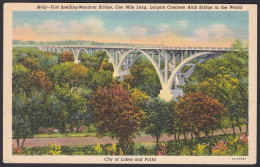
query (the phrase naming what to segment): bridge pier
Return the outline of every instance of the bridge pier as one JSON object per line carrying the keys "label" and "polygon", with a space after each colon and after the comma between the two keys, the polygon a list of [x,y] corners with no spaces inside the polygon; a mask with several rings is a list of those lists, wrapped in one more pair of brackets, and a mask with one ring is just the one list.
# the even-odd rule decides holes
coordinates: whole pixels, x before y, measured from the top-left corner
{"label": "bridge pier", "polygon": [[121,71],[115,70],[113,73],[113,77],[120,77],[119,81],[120,79],[120,81],[124,79],[124,76],[130,74],[130,71]]}
{"label": "bridge pier", "polygon": [[79,65],[81,61],[76,58],[74,60],[74,64],[78,65],[78,63]]}
{"label": "bridge pier", "polygon": [[167,101],[169,101],[173,99],[176,101],[177,99],[177,97],[185,95],[184,94],[182,89],[175,89],[171,90],[163,89],[161,90],[160,91],[159,97],[164,100]]}
{"label": "bridge pier", "polygon": [[119,71],[114,69],[113,76],[114,77],[119,77],[120,75],[119,76]]}

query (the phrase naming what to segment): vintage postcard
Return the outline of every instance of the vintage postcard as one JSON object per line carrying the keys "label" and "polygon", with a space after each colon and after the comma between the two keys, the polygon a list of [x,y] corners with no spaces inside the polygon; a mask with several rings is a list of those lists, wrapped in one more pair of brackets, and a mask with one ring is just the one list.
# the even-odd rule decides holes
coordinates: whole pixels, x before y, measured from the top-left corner
{"label": "vintage postcard", "polygon": [[109,3],[105,4],[91,3],[4,3],[4,44],[3,121],[3,151],[3,159],[5,163],[78,163],[137,164],[256,164],[257,90],[257,6],[245,4],[121,4]]}

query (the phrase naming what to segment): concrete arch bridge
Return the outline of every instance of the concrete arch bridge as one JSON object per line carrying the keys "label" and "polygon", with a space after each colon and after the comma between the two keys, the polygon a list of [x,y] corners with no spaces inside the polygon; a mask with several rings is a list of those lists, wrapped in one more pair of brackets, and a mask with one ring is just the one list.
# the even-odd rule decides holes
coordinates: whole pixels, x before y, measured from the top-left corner
{"label": "concrete arch bridge", "polygon": [[61,53],[64,51],[69,51],[73,53],[74,57],[74,64],[80,64],[79,53],[83,51],[91,55],[97,51],[103,50],[108,54],[109,58],[109,62],[111,62],[113,66],[114,70],[113,76],[118,78],[118,75],[122,79],[125,74],[130,74],[130,70],[134,63],[140,55],[144,55],[151,62],[155,69],[159,78],[162,89],[160,92],[159,97],[167,101],[177,97],[183,95],[183,90],[177,86],[185,84],[185,78],[189,78],[193,72],[195,68],[196,64],[201,63],[215,57],[219,56],[224,53],[231,50],[230,48],[226,48],[220,47],[217,48],[213,47],[165,47],[135,46],[95,46],[38,46],[37,48],[42,51],[57,53]]}

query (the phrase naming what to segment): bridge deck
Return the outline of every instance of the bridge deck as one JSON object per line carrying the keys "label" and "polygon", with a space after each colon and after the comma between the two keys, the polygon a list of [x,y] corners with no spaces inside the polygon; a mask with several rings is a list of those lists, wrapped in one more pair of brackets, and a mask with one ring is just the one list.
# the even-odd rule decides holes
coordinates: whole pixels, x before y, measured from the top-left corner
{"label": "bridge deck", "polygon": [[196,50],[207,51],[227,51],[232,50],[232,48],[222,47],[178,47],[154,46],[116,46],[98,45],[87,45],[89,46],[83,45],[45,45],[13,45],[16,47],[38,47],[62,48],[82,48],[101,49],[132,49],[151,50],[191,50],[198,51]]}

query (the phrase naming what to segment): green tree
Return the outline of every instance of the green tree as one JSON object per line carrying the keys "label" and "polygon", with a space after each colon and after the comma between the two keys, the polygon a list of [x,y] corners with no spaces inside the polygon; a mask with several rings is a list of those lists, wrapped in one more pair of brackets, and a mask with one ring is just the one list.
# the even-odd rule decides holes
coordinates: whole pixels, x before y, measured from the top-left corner
{"label": "green tree", "polygon": [[113,72],[114,70],[113,65],[112,64],[107,62],[104,60],[103,61],[100,67],[100,71],[105,70],[105,71],[109,71]]}
{"label": "green tree", "polygon": [[94,52],[93,57],[94,58],[97,60],[98,60],[99,64],[99,68],[100,67],[103,61],[107,62],[109,58],[109,57],[105,51],[97,51],[99,52]]}
{"label": "green tree", "polygon": [[74,65],[71,72],[71,76],[73,81],[73,85],[72,83],[73,86],[78,86],[85,85],[85,84],[87,81],[89,73],[89,69],[86,67],[82,65]]}
{"label": "green tree", "polygon": [[80,63],[84,63],[90,59],[90,55],[86,53],[81,53],[83,54],[80,54],[78,59],[82,62]]}
{"label": "green tree", "polygon": [[149,96],[148,96],[143,92],[137,89],[138,88],[132,88],[134,89],[130,89],[129,92],[129,93],[133,100],[133,103],[142,108],[143,109],[145,104],[149,98]]}
{"label": "green tree", "polygon": [[142,57],[138,58],[133,66],[132,65],[131,72],[132,77],[131,75],[124,76],[124,81],[130,84],[133,89],[135,87],[144,92],[149,96],[154,97],[158,96],[159,92],[160,92],[161,88],[160,82],[157,74],[153,66],[149,60],[145,58]]}
{"label": "green tree", "polygon": [[103,62],[107,63],[107,62],[109,58],[109,57],[106,53],[105,51],[100,51],[96,52],[93,52],[95,53],[91,56],[89,56],[83,53],[81,57],[80,55],[80,58],[79,58],[84,66],[88,67],[92,72],[96,72],[99,71]]}
{"label": "green tree", "polygon": [[39,59],[39,63],[40,69],[48,73],[49,69],[53,66],[57,64],[58,64],[59,57],[56,55],[51,54],[53,53],[46,52],[42,52],[41,54],[40,52]]}
{"label": "green tree", "polygon": [[35,48],[26,48],[18,47],[14,47],[13,52],[13,65],[15,65],[17,63],[22,63],[24,60],[25,59],[28,57],[34,58],[38,58],[37,57],[41,52]]}
{"label": "green tree", "polygon": [[27,92],[29,92],[30,88],[30,80],[28,80],[30,72],[30,70],[22,65],[22,64],[19,63],[13,66],[12,77],[12,89],[15,94],[15,95],[21,93],[22,91]]}
{"label": "green tree", "polygon": [[[28,96],[24,93],[17,94],[13,96],[12,107],[12,121],[13,137],[16,139],[18,148],[22,148],[27,137],[32,137],[36,133],[38,128],[45,122],[44,117],[45,114],[46,116],[46,110],[45,100],[42,93],[35,91],[37,92],[32,92],[31,96]],[[19,140],[19,139],[23,139],[21,146]]]}
{"label": "green tree", "polygon": [[147,103],[147,105],[144,111],[146,112],[146,122],[147,126],[145,129],[145,133],[148,134],[149,134],[156,138],[156,145],[157,151],[159,148],[159,140],[162,135],[165,131],[169,122],[168,120],[170,117],[169,118],[170,113],[169,108],[169,104],[165,101],[159,98],[152,98],[154,99],[150,99]]}
{"label": "green tree", "polygon": [[53,82],[57,85],[62,85],[68,83],[70,84],[70,87],[79,86],[84,86],[86,83],[88,79],[89,75],[89,69],[82,65],[76,65],[72,62],[65,62],[58,65],[54,65],[50,70],[50,76]]}
{"label": "green tree", "polygon": [[241,125],[246,124],[248,127],[248,54],[247,49],[243,47],[241,43],[237,40],[233,45],[234,50],[231,51],[218,58],[210,60],[204,64],[200,64],[197,66],[195,71],[184,87],[184,93],[196,92],[200,91],[201,92],[219,100],[222,103],[228,108],[229,116],[230,123],[233,128],[233,132],[235,133],[235,126],[239,126],[241,131]]}
{"label": "green tree", "polygon": [[23,60],[21,63],[26,67],[31,70],[35,70],[39,68],[40,64],[39,59],[35,57],[31,57],[29,56],[24,59]]}
{"label": "green tree", "polygon": [[82,96],[78,93],[72,90],[69,86],[69,84],[65,84],[61,86],[61,87],[57,85],[55,87],[55,96],[56,94],[55,100],[60,106],[59,108],[55,108],[58,110],[53,110],[52,114],[55,119],[54,120],[54,126],[58,127],[61,131],[63,133],[64,133],[66,128],[66,124],[70,124],[71,126],[71,131],[75,125],[78,126],[79,124],[84,122],[84,119],[86,111],[86,98]]}
{"label": "green tree", "polygon": [[80,114],[82,119],[78,122],[81,122],[83,120],[85,125],[89,127],[90,130],[90,126],[94,123],[94,114],[90,103],[91,103],[92,96],[93,90],[89,88],[73,87],[71,90],[72,92],[77,94],[81,96],[82,97],[84,97],[80,99],[83,100],[84,100],[85,106],[85,108],[86,109],[80,110],[85,112],[80,112],[83,114]]}
{"label": "green tree", "polygon": [[177,112],[178,102],[177,102],[173,100],[169,102],[169,108],[170,112],[167,125],[166,130],[167,133],[169,134],[173,134],[175,138],[175,142],[178,138],[179,141],[179,137],[180,133],[184,132],[183,128],[182,127],[181,122],[178,116]]}
{"label": "green tree", "polygon": [[110,71],[100,71],[92,73],[92,81],[91,79],[89,85],[93,90],[97,90],[98,87],[103,87],[111,84],[113,80],[113,76],[112,78],[113,73]]}
{"label": "green tree", "polygon": [[87,110],[87,105],[86,107],[87,102],[86,98],[80,95],[79,93],[75,92],[68,92],[66,96],[65,97],[69,103],[66,103],[66,107],[69,114],[68,122],[71,126],[71,130],[72,132],[75,126],[78,128],[80,125],[84,124],[85,119]]}

